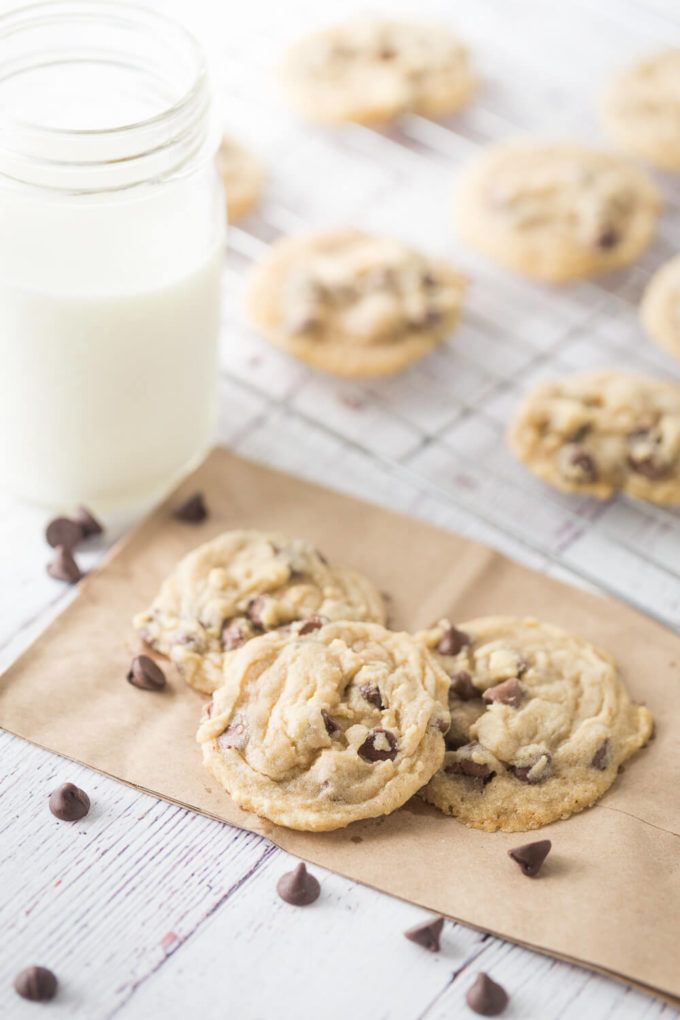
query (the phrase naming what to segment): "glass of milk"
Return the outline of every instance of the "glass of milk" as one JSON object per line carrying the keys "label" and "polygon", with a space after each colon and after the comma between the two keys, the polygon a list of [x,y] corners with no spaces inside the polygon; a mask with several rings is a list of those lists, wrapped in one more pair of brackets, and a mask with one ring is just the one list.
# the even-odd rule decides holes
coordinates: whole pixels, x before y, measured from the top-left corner
{"label": "glass of milk", "polygon": [[225,216],[222,191],[214,160],[217,142],[205,65],[197,42],[178,25],[151,11],[106,0],[57,0],[15,10],[0,17],[0,485],[19,497],[60,508],[84,502],[98,509],[139,503],[161,493],[203,456],[211,442],[216,419],[217,355]]}

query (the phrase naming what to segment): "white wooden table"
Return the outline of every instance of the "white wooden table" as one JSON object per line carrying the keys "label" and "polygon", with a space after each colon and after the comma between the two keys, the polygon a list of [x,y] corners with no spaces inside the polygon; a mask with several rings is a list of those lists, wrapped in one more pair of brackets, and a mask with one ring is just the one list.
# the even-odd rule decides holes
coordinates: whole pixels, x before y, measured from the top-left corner
{"label": "white wooden table", "polygon": [[[571,581],[612,591],[676,627],[680,621],[679,513],[614,501],[604,506],[549,493],[511,460],[499,440],[520,390],[544,375],[595,364],[614,364],[680,378],[680,368],[646,342],[637,325],[634,306],[653,267],[680,247],[680,181],[663,180],[669,205],[655,246],[636,267],[605,280],[552,291],[508,276],[462,248],[449,229],[450,190],[459,165],[487,141],[524,132],[601,141],[592,99],[613,68],[643,51],[680,39],[680,16],[671,0],[577,0],[559,5],[532,0],[458,0],[454,20],[474,51],[486,87],[467,115],[440,125],[409,116],[390,133],[351,127],[332,133],[304,128],[280,105],[270,70],[285,40],[361,5],[303,2],[214,5],[207,0],[157,1],[156,6],[180,16],[205,41],[230,129],[262,154],[270,169],[270,188],[257,214],[231,232],[226,278],[220,437],[240,452],[485,540],[526,563]],[[624,985],[447,922],[441,952],[432,956],[403,938],[402,931],[422,917],[418,909],[318,869],[322,898],[306,910],[289,907],[275,896],[276,879],[294,862],[264,840],[161,802],[0,732],[0,930],[3,934],[0,1012],[19,1020],[43,1010],[56,1017],[98,1018],[358,1018],[408,1020],[468,1016],[463,996],[478,970],[486,970],[512,995],[506,1017],[527,1020],[676,1017],[677,1011]],[[238,295],[242,274],[276,236],[302,227],[347,222],[399,235],[456,260],[473,280],[464,323],[444,349],[396,379],[362,385],[328,380],[289,360],[251,334],[240,318]],[[0,500],[0,653],[4,666],[73,594],[45,576],[44,513]],[[48,1008],[22,1002],[10,989],[14,973],[32,962],[50,966],[60,978],[60,994]],[[62,781],[73,781],[88,791],[94,807],[85,819],[71,826],[51,817],[47,796]],[[453,18],[446,3],[373,3],[377,10]],[[109,520],[109,542],[124,525]]]}

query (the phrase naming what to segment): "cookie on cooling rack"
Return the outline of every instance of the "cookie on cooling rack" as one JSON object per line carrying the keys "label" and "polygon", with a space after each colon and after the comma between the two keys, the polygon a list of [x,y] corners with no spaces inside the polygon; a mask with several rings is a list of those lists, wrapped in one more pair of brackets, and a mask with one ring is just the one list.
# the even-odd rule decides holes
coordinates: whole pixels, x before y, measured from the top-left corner
{"label": "cookie on cooling rack", "polygon": [[289,828],[319,831],[337,829],[357,820],[384,815],[397,809],[429,780],[444,759],[444,733],[450,724],[447,704],[448,678],[425,647],[408,634],[391,632],[378,625],[355,622],[329,623],[305,634],[272,633],[249,642],[226,660],[223,682],[214,695],[198,734],[206,765],[238,805]]}
{"label": "cookie on cooling rack", "polygon": [[507,442],[512,452],[538,477],[561,490],[607,500],[617,489],[636,498],[659,504],[680,503],[680,385],[614,369],[573,374],[539,384],[525,396],[507,433]]}
{"label": "cookie on cooling rack", "polygon": [[258,158],[228,135],[224,135],[216,157],[218,169],[222,178],[225,190],[228,220],[234,222],[248,213],[258,201],[264,181],[264,170]]}
{"label": "cookie on cooling rack", "polygon": [[446,620],[417,636],[432,650],[450,677],[451,726],[445,738],[448,749],[441,767],[420,796],[470,827],[487,830],[520,831],[536,828],[585,809],[601,797],[616,779],[619,766],[650,739],[653,721],[647,709],[631,702],[612,658],[589,643],[557,627],[531,619],[485,617],[454,627]]}
{"label": "cookie on cooling rack", "polygon": [[611,83],[603,98],[602,111],[605,125],[614,140],[623,147],[666,170],[680,171],[680,48],[673,48],[647,57],[622,71]]}
{"label": "cookie on cooling rack", "polygon": [[260,634],[289,625],[298,631],[313,628],[323,620],[365,620],[383,623],[385,618],[383,598],[373,584],[360,573],[339,565],[330,565],[311,543],[277,534],[248,530],[229,531],[202,545],[185,557],[166,581],[151,606],[135,618],[135,626],[147,644],[171,658],[189,685],[208,694],[221,682],[224,656]]}
{"label": "cookie on cooling rack", "polygon": [[544,281],[561,282],[630,264],[646,249],[652,239],[661,200],[654,185],[641,171],[619,156],[572,143],[540,142],[515,142],[491,146],[470,166],[459,184],[456,206],[456,221],[461,236],[474,247],[503,266]]}
{"label": "cookie on cooling rack", "polygon": [[641,323],[648,336],[660,347],[673,357],[680,358],[680,254],[661,265],[653,275],[644,293],[640,308]]}
{"label": "cookie on cooling rack", "polygon": [[272,343],[317,368],[341,376],[375,376],[397,372],[434,349],[453,329],[459,317],[465,286],[464,278],[444,260],[428,257],[395,240],[375,236],[353,229],[341,229],[286,238],[276,243],[265,261],[253,271],[246,294],[246,313],[256,328]]}
{"label": "cookie on cooling rack", "polygon": [[477,79],[471,69],[466,48],[445,26],[380,19],[368,19],[334,26],[315,33],[293,46],[287,54],[282,67],[282,81],[291,103],[304,117],[321,122],[353,121],[363,123],[386,121],[408,111],[431,117],[455,113],[467,103],[477,87]]}

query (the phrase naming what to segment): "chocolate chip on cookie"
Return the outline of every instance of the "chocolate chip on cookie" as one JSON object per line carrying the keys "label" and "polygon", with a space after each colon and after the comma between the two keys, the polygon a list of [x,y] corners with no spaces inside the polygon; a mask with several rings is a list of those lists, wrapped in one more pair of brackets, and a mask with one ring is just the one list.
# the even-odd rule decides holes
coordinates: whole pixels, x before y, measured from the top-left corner
{"label": "chocolate chip on cookie", "polygon": [[375,762],[389,760],[393,761],[397,756],[397,741],[394,735],[389,731],[381,728],[377,728],[370,733],[358,749],[358,755],[368,762]]}
{"label": "chocolate chip on cookie", "polygon": [[360,684],[359,690],[362,697],[369,703],[379,710],[383,710],[384,708],[379,688],[376,684],[368,683]]}
{"label": "chocolate chip on cookie", "polygon": [[237,714],[233,718],[225,730],[221,733],[217,739],[218,744],[221,749],[228,748],[234,748],[238,750],[242,750],[246,747],[249,736],[249,727],[247,718],[241,714]]}
{"label": "chocolate chip on cookie", "polygon": [[404,932],[405,937],[411,941],[433,953],[440,951],[440,938],[444,922],[444,917],[437,917],[418,924],[410,928]]}
{"label": "chocolate chip on cookie", "polygon": [[546,752],[538,756],[536,760],[530,764],[514,765],[508,765],[508,768],[517,779],[531,785],[535,785],[544,781],[552,774],[552,770],[551,766],[552,758],[550,754]]}
{"label": "chocolate chip on cookie", "polygon": [[462,631],[458,630],[455,626],[451,626],[442,637],[438,644],[436,649],[439,654],[449,656],[455,656],[461,651],[463,647],[470,644],[470,639],[469,635]]}
{"label": "chocolate chip on cookie", "polygon": [[479,696],[480,692],[474,686],[469,672],[465,670],[460,670],[451,677],[451,681],[449,694],[454,696],[463,701],[467,701]]}
{"label": "chocolate chip on cookie", "polygon": [[529,877],[535,877],[540,870],[552,846],[550,839],[546,839],[532,842],[518,846],[507,851],[508,855],[518,864],[523,874]]}
{"label": "chocolate chip on cookie", "polygon": [[487,702],[499,702],[517,709],[522,702],[522,688],[517,678],[513,677],[505,681],[492,687],[486,689],[482,695],[483,700]]}
{"label": "chocolate chip on cookie", "polygon": [[231,651],[241,646],[246,640],[245,628],[242,621],[235,618],[224,623],[221,632],[221,642],[222,648],[226,651]]}
{"label": "chocolate chip on cookie", "polygon": [[600,771],[604,771],[607,767],[607,763],[609,747],[609,740],[605,739],[595,752],[591,760],[590,766]]}
{"label": "chocolate chip on cookie", "polygon": [[332,736],[340,731],[341,727],[334,722],[327,710],[322,709],[321,714],[326,730],[329,736]]}
{"label": "chocolate chip on cookie", "polygon": [[303,635],[309,634],[322,627],[324,622],[323,618],[317,614],[313,614],[300,622],[297,629],[298,634]]}

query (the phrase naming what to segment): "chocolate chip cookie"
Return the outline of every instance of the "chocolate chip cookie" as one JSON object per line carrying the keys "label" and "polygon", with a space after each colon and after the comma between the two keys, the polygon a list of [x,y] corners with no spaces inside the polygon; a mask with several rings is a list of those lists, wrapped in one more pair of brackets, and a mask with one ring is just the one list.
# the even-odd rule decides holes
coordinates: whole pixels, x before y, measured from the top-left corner
{"label": "chocolate chip cookie", "polygon": [[501,265],[544,281],[561,282],[626,265],[638,258],[651,242],[661,201],[655,186],[642,172],[621,157],[573,143],[519,142],[491,146],[476,160],[464,175],[457,194],[456,219],[460,234],[468,243]]}
{"label": "chocolate chip cookie", "polygon": [[593,804],[614,783],[620,765],[646,743],[652,733],[652,719],[647,709],[632,703],[611,657],[585,641],[557,627],[531,619],[486,617],[453,627],[447,620],[416,636],[434,651],[450,678],[451,727],[446,735],[447,752],[444,763],[422,793],[426,800],[471,827],[487,830],[525,831],[562,819]]}
{"label": "chocolate chip cookie", "polygon": [[260,160],[230,136],[224,135],[216,157],[218,169],[224,184],[227,206],[228,220],[232,223],[246,215],[256,203],[261,192],[264,179],[264,173]]}
{"label": "chocolate chip cookie", "polygon": [[189,685],[208,694],[221,682],[224,656],[261,633],[286,626],[303,633],[327,620],[362,620],[384,622],[384,601],[374,585],[361,574],[342,566],[328,564],[313,544],[278,534],[243,530],[224,533],[187,555],[165,582],[150,608],[135,618],[134,625],[146,642],[172,659]]}
{"label": "chocolate chip cookie", "polygon": [[603,99],[602,110],[605,125],[615,142],[660,167],[672,171],[680,171],[680,47],[649,56],[622,71],[611,83]]}
{"label": "chocolate chip cookie", "polygon": [[538,385],[526,395],[506,435],[510,449],[537,477],[562,490],[607,500],[616,489],[636,498],[659,504],[680,503],[680,385],[611,369],[571,375]]}
{"label": "chocolate chip cookie", "polygon": [[640,308],[641,323],[648,336],[660,347],[673,357],[680,358],[680,254],[661,265],[653,275],[644,292]]}
{"label": "chocolate chip cookie", "polygon": [[400,806],[429,780],[442,762],[449,715],[447,707],[448,677],[422,643],[405,634],[391,632],[376,624],[337,621],[303,634],[270,633],[247,643],[225,661],[224,680],[207,709],[198,734],[206,765],[238,804],[288,828],[331,831],[353,821],[390,813]]}
{"label": "chocolate chip cookie", "polygon": [[470,66],[466,48],[445,26],[378,19],[342,24],[314,33],[291,48],[282,66],[282,83],[292,105],[306,118],[327,123],[347,121],[366,123],[390,120],[407,111],[433,117],[454,113],[467,103],[477,87],[477,80]]}
{"label": "chocolate chip cookie", "polygon": [[246,295],[246,311],[254,326],[271,342],[319,369],[341,376],[373,376],[397,372],[435,348],[452,330],[458,320],[464,289],[464,279],[447,262],[424,255],[395,240],[369,235],[353,228],[308,234],[284,239],[275,244],[268,258],[253,272]]}

